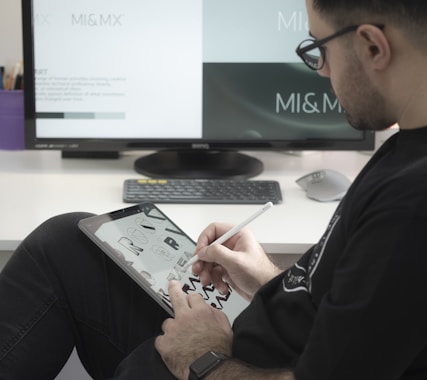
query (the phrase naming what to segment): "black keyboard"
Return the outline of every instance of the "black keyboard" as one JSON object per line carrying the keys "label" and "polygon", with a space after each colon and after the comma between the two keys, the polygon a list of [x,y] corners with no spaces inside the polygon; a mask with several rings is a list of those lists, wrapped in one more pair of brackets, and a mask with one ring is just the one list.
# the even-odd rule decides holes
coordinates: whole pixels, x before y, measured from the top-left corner
{"label": "black keyboard", "polygon": [[123,197],[123,201],[129,203],[140,203],[144,202],[161,203],[213,204],[263,204],[269,201],[275,204],[282,203],[282,195],[278,181],[266,180],[204,180],[192,179],[188,180],[174,179],[129,179],[124,182]]}

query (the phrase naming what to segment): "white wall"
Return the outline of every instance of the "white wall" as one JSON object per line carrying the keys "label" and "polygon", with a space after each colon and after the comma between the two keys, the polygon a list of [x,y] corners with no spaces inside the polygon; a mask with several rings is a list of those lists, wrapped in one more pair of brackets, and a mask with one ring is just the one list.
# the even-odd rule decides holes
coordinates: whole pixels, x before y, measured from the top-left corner
{"label": "white wall", "polygon": [[8,71],[12,69],[16,62],[22,60],[23,56],[22,51],[22,33],[21,10],[21,0],[0,0],[0,66],[5,66]]}

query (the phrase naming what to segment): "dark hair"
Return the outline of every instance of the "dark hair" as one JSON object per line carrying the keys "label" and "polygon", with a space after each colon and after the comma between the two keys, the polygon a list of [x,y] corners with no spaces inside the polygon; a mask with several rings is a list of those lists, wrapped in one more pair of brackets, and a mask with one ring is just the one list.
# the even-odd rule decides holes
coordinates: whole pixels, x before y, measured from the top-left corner
{"label": "dark hair", "polygon": [[427,0],[313,0],[313,7],[318,12],[327,20],[337,27],[342,27],[348,25],[363,23],[380,23],[384,24],[391,23],[404,29],[411,38],[420,39],[427,39]]}

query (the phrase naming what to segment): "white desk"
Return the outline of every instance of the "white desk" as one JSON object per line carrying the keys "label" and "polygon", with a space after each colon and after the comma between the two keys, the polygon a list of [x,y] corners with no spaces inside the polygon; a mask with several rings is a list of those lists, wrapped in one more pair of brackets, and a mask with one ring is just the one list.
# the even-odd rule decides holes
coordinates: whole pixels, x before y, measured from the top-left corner
{"label": "white desk", "polygon": [[[73,211],[86,211],[94,213],[102,213],[130,206],[121,201],[122,187],[124,179],[140,177],[133,169],[133,161],[140,153],[128,153],[118,160],[61,159],[58,151],[0,151],[0,251],[12,250],[38,225],[49,217],[62,213]],[[250,152],[264,162],[265,172],[255,179],[273,179],[279,181],[284,197],[284,203],[275,207],[251,224],[251,228],[268,253],[301,253],[318,240],[327,224],[338,202],[321,203],[307,199],[304,193],[294,181],[302,175],[314,170],[325,168],[338,170],[353,179],[370,157],[366,154],[355,152],[319,152],[305,154],[301,157],[280,153]],[[223,221],[237,224],[255,211],[260,206],[244,205],[162,205],[158,206],[167,214],[185,231],[195,239],[203,228],[212,221]]]}

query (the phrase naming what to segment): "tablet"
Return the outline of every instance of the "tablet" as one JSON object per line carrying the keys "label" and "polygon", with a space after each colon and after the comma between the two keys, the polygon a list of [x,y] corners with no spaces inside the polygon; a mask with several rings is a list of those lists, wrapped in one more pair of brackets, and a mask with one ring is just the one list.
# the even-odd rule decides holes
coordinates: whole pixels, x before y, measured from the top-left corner
{"label": "tablet", "polygon": [[82,219],[79,223],[79,228],[106,254],[172,316],[174,315],[168,292],[168,282],[173,279],[178,280],[181,284],[183,292],[187,294],[197,292],[213,307],[220,309],[226,313],[231,323],[249,303],[230,287],[227,294],[220,294],[213,285],[203,287],[197,275],[191,274],[191,267],[185,268],[186,264],[195,252],[196,243],[189,237],[158,208],[153,203],[144,203],[105,214]]}

